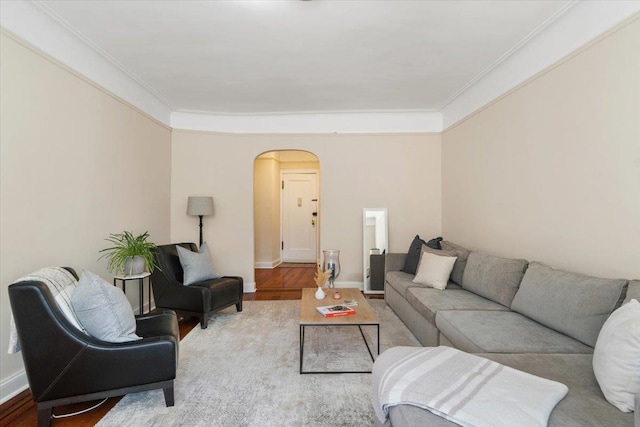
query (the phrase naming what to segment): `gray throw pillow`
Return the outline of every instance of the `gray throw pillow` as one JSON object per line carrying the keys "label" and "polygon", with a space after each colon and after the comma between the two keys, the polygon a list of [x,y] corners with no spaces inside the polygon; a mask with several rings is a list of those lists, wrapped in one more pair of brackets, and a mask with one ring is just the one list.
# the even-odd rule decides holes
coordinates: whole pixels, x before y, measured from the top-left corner
{"label": "gray throw pillow", "polygon": [[411,243],[407,253],[403,267],[401,271],[411,274],[415,275],[418,267],[421,254],[421,250],[422,246],[428,244],[424,240],[419,237],[419,235],[416,235]]}
{"label": "gray throw pillow", "polygon": [[454,251],[457,258],[452,271],[451,276],[451,281],[457,284],[462,286],[463,281],[463,277],[464,271],[466,267],[468,257],[471,252],[467,249],[463,247],[453,243],[449,241],[442,241],[441,246],[442,250],[449,251]]}
{"label": "gray throw pillow", "polygon": [[223,277],[215,272],[210,252],[207,244],[205,241],[201,247],[199,252],[193,252],[180,246],[177,246],[177,251],[184,274],[183,279],[183,285],[191,285],[206,280]]}
{"label": "gray throw pillow", "polygon": [[78,319],[86,331],[92,336],[106,342],[126,342],[142,339],[134,333],[136,332],[136,321],[130,304],[122,290],[110,284],[98,276],[84,269],[75,290],[71,296],[71,304]]}
{"label": "gray throw pillow", "polygon": [[441,250],[440,242],[442,241],[442,237],[437,237],[426,242],[417,235],[416,234],[408,250],[403,267],[401,271],[415,275],[418,267],[422,252],[421,249],[424,245],[435,250]]}

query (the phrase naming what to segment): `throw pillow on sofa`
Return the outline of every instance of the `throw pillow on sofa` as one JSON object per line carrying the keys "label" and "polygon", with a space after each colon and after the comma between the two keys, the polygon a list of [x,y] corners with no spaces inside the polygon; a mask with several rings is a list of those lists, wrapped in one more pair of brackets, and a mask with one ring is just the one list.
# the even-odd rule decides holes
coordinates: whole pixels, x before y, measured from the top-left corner
{"label": "throw pillow on sofa", "polygon": [[75,313],[81,324],[91,336],[107,342],[127,342],[141,339],[136,333],[136,321],[130,304],[123,291],[107,282],[98,276],[84,269],[75,290],[71,296],[71,302]]}
{"label": "throw pillow on sofa", "polygon": [[413,239],[406,256],[404,265],[401,271],[411,274],[416,274],[417,269],[421,255],[421,251],[423,244],[433,249],[440,250],[441,248],[440,241],[443,239],[440,237],[432,239],[428,242],[426,242],[417,235]]}
{"label": "throw pillow on sofa", "polygon": [[463,280],[463,274],[466,267],[467,261],[471,251],[463,247],[453,243],[449,241],[442,241],[441,244],[442,250],[449,251],[454,251],[457,258],[456,262],[453,269],[451,276],[451,280],[457,284],[462,286]]}
{"label": "throw pillow on sofa", "polygon": [[183,285],[191,285],[205,280],[221,278],[222,276],[216,273],[213,264],[211,255],[207,244],[205,241],[201,246],[199,252],[193,252],[180,246],[177,246],[177,251],[184,274]]}
{"label": "throw pillow on sofa", "polygon": [[593,370],[602,391],[608,401],[623,412],[630,412],[634,410],[634,396],[640,393],[640,304],[637,300],[633,299],[613,312],[606,321],[599,333],[593,355]]}
{"label": "throw pillow on sofa", "polygon": [[429,286],[436,289],[443,290],[446,288],[452,269],[457,258],[450,256],[444,256],[424,251],[419,264],[416,275],[412,282]]}

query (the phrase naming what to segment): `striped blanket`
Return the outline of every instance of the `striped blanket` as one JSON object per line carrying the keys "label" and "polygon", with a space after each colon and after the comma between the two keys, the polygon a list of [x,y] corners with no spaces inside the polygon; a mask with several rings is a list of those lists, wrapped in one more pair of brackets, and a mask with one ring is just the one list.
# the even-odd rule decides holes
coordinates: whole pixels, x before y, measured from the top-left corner
{"label": "striped blanket", "polygon": [[[45,283],[49,288],[58,305],[65,316],[79,329],[86,333],[86,332],[79,324],[72,308],[70,299],[71,291],[76,286],[76,279],[70,272],[63,268],[59,267],[47,267],[20,278],[15,282],[28,281],[39,281]],[[10,331],[8,353],[11,354],[21,351],[21,347],[14,320],[13,315],[10,315]]]}
{"label": "striped blanket", "polygon": [[489,360],[448,347],[416,348],[414,352],[405,347],[392,348],[383,353],[374,364],[372,379],[373,383],[373,403],[377,417],[383,425],[387,420],[390,407],[403,404],[421,407],[462,426],[521,426],[546,426],[551,412],[557,404],[569,392],[566,385],[522,372]]}

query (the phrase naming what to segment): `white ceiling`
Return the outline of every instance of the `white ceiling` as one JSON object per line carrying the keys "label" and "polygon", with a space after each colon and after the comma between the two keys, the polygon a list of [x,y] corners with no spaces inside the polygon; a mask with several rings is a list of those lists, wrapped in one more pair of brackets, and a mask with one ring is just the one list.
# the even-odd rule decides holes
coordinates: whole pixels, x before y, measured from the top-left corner
{"label": "white ceiling", "polygon": [[302,112],[440,110],[472,84],[572,6],[574,1],[402,1],[298,0],[266,1],[73,1],[45,0],[36,3],[137,80],[175,111],[200,111],[222,114]]}

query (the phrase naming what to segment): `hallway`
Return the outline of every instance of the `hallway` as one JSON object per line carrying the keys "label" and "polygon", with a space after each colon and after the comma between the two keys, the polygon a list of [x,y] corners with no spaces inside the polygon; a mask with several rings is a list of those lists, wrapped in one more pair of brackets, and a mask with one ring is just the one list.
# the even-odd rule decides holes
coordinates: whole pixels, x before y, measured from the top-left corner
{"label": "hallway", "polygon": [[301,288],[311,288],[316,287],[314,279],[316,268],[315,264],[284,263],[272,269],[255,269],[256,292],[251,298],[249,294],[245,294],[245,299],[250,300],[280,300],[301,299]]}

